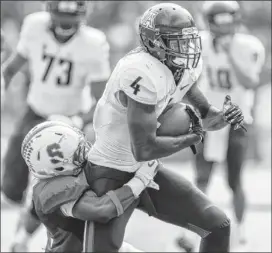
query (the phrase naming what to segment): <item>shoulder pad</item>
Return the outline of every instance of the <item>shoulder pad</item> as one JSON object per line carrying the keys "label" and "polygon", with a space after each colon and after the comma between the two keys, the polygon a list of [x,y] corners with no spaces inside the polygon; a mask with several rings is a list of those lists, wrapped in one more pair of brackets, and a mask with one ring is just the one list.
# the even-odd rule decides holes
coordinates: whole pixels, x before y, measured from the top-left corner
{"label": "shoulder pad", "polygon": [[[124,66],[121,71],[120,78],[121,89],[129,96],[135,100],[141,103],[148,104],[156,104],[163,96],[163,94],[166,94],[169,81],[173,76],[171,72],[167,67],[154,57],[147,53],[143,51],[136,52],[129,54],[122,59],[122,65]],[[134,86],[134,80],[138,80],[136,84]],[[133,91],[133,87],[139,88]]]}
{"label": "shoulder pad", "polygon": [[34,31],[40,32],[39,29],[43,29],[47,28],[50,21],[50,14],[47,12],[36,12],[26,16],[23,22],[23,29],[27,29],[33,32]]}
{"label": "shoulder pad", "polygon": [[234,38],[233,45],[230,52],[235,60],[237,65],[246,72],[250,74],[252,72],[259,71],[263,65],[265,60],[265,49],[261,41],[256,37],[252,35],[248,34],[236,34]]}
{"label": "shoulder pad", "polygon": [[250,34],[238,33],[237,33],[234,38],[234,47],[237,47],[238,50],[245,50],[252,51],[256,50],[259,51],[264,49],[263,43],[256,37]]}
{"label": "shoulder pad", "polygon": [[52,178],[48,180],[42,180],[38,183],[37,183],[33,189],[33,194],[35,194],[35,197],[39,203],[40,211],[45,214],[51,213],[60,207],[60,206],[69,202],[77,200],[84,192],[89,186],[86,179],[85,175],[82,171],[77,177],[69,176],[63,176]]}
{"label": "shoulder pad", "polygon": [[96,44],[101,46],[102,45],[103,47],[103,44],[107,43],[107,39],[105,33],[99,30],[92,27],[87,26],[83,25],[81,30],[84,35],[84,36],[88,42],[92,44]]}

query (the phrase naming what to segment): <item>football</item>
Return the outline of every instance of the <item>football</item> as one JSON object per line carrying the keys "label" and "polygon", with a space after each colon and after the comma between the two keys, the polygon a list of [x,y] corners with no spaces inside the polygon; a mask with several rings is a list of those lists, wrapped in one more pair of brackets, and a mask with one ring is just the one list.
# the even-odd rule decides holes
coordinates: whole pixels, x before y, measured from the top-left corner
{"label": "football", "polygon": [[191,119],[186,110],[185,111],[186,106],[185,104],[179,103],[175,103],[167,106],[160,116],[159,115],[158,122],[161,124],[157,130],[157,135],[160,136],[170,136],[175,137],[181,135],[187,134],[189,132],[191,124]]}

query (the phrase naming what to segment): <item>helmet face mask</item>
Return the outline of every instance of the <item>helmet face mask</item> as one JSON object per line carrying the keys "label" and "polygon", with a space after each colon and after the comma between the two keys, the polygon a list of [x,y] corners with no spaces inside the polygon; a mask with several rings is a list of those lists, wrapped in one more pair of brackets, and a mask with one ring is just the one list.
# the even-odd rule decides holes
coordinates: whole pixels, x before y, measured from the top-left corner
{"label": "helmet face mask", "polygon": [[63,37],[69,37],[76,33],[80,25],[81,21],[80,17],[67,15],[63,14],[57,14],[51,13],[52,28],[54,31],[56,35]]}
{"label": "helmet face mask", "polygon": [[197,65],[199,61],[201,54],[201,39],[199,35],[197,30],[195,30],[195,33],[192,33],[188,35],[170,35],[168,36],[162,35],[163,41],[165,41],[166,47],[166,52],[168,56],[167,59],[168,63],[167,64],[177,68],[182,68],[186,69],[195,68]]}
{"label": "helmet face mask", "polygon": [[154,6],[145,12],[139,23],[139,32],[141,43],[147,50],[150,53],[170,68],[179,68],[188,69],[197,67],[201,54],[201,39],[199,35],[193,19],[189,12],[178,5],[170,3],[162,3]]}
{"label": "helmet face mask", "polygon": [[84,20],[86,16],[86,1],[47,1],[47,10],[50,14],[51,18],[51,27],[55,34],[61,38],[68,38],[74,35],[77,31]]}

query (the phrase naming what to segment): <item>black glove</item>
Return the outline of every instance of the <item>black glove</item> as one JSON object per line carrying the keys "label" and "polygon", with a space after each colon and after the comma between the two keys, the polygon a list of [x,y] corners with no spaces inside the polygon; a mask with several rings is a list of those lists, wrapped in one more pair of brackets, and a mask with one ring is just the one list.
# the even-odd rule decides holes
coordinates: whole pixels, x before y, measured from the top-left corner
{"label": "black glove", "polygon": [[231,102],[231,97],[228,95],[227,95],[224,102],[223,107],[223,114],[226,121],[227,122],[233,126],[234,126],[234,130],[236,130],[240,128],[242,128],[246,131],[247,131],[243,124],[244,117],[242,112],[238,105],[235,104]]}
{"label": "black glove", "polygon": [[[192,122],[192,133],[193,133],[201,137],[201,141],[203,144],[204,138],[204,133],[201,119],[199,117],[196,112],[195,112],[191,106],[187,105],[186,106],[186,111],[190,117]],[[190,147],[193,153],[196,154],[196,149],[195,145],[190,146]]]}

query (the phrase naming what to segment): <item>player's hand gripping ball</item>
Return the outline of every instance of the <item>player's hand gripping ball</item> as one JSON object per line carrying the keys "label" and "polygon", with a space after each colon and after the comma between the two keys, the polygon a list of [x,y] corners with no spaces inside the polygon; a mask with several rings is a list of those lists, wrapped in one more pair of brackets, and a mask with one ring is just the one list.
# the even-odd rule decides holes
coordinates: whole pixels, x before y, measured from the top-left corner
{"label": "player's hand gripping ball", "polygon": [[175,103],[167,106],[160,116],[159,115],[158,121],[161,125],[160,126],[157,130],[157,135],[160,136],[170,136],[175,137],[181,135],[188,134],[190,130],[192,122],[190,117],[186,110],[186,105],[181,103]]}

